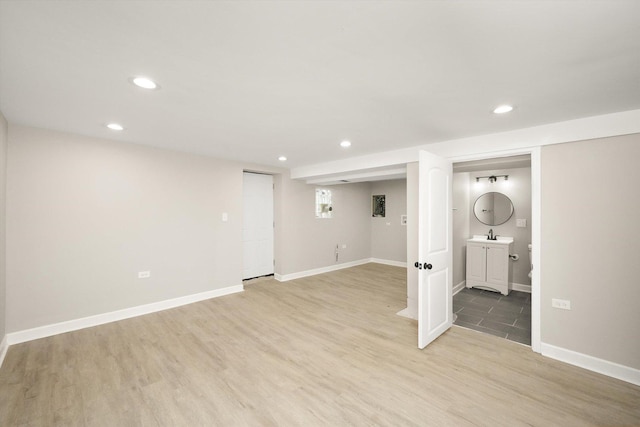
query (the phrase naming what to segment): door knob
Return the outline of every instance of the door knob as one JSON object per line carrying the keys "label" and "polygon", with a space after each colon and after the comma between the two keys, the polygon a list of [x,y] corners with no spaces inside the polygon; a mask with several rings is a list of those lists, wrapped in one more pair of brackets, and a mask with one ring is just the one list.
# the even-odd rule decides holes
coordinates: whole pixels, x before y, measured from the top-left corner
{"label": "door knob", "polygon": [[413,266],[419,269],[423,269],[424,266],[424,269],[432,269],[432,264],[425,263],[423,264],[419,262],[415,262]]}

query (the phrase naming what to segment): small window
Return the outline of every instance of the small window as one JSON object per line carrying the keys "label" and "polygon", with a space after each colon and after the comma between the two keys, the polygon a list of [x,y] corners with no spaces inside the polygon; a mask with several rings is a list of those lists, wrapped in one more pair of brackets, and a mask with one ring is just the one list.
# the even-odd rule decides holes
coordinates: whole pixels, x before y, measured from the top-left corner
{"label": "small window", "polygon": [[315,214],[316,218],[332,218],[332,205],[331,190],[323,189],[316,189],[316,195]]}

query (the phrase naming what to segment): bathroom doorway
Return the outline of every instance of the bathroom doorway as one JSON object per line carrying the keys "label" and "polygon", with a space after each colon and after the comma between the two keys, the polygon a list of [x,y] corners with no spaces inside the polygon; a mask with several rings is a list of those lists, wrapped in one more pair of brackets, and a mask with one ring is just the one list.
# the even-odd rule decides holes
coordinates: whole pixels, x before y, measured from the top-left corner
{"label": "bathroom doorway", "polygon": [[[529,346],[532,342],[532,293],[530,250],[532,239],[532,179],[531,154],[453,163],[453,281],[455,325],[497,336]],[[497,236],[496,240],[488,240]]]}

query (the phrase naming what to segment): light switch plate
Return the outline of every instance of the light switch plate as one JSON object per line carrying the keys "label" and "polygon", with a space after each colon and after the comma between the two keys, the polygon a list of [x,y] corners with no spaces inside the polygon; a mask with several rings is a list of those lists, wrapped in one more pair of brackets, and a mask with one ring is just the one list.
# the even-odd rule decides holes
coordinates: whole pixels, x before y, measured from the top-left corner
{"label": "light switch plate", "polygon": [[526,228],[527,226],[527,219],[516,219],[516,226],[522,228]]}
{"label": "light switch plate", "polygon": [[222,212],[222,220],[223,222],[227,222],[228,220],[228,213],[224,212],[223,214]]}

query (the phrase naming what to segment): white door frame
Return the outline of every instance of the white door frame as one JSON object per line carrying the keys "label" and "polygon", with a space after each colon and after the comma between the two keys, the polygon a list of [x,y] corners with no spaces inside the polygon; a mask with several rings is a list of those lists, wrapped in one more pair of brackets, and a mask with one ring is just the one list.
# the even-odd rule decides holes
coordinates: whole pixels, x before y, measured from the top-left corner
{"label": "white door frame", "polygon": [[532,301],[531,326],[532,330],[531,343],[532,350],[537,353],[541,353],[541,284],[540,280],[541,276],[540,250],[541,246],[541,146],[509,150],[505,150],[460,156],[447,157],[454,164],[460,162],[498,158],[529,154],[531,157],[531,171],[532,217],[531,221],[532,233],[532,252],[531,252],[533,268],[532,275]]}
{"label": "white door frame", "polygon": [[[275,233],[274,226],[275,222],[274,183],[274,178],[272,174],[247,171],[243,171],[243,221],[242,225],[243,239],[243,255],[242,278],[244,280],[271,274],[275,274]],[[247,197],[248,193],[252,195],[252,199],[255,203],[255,197],[268,196],[260,202],[271,208],[271,212],[265,210],[265,214],[260,216],[258,220],[259,225],[256,229],[255,216],[251,222],[254,227],[250,228],[252,239],[247,242],[247,212],[248,214]],[[253,254],[255,258],[249,257],[253,262],[247,262],[248,258],[251,252],[248,248],[254,249]],[[267,246],[260,246],[260,243],[271,243]],[[257,231],[260,237],[257,241],[255,231]],[[256,190],[261,192],[256,196]],[[268,180],[269,185],[264,189]],[[259,242],[257,247],[255,242]],[[250,242],[254,244],[247,244]],[[265,220],[267,225],[264,224]]]}

